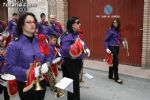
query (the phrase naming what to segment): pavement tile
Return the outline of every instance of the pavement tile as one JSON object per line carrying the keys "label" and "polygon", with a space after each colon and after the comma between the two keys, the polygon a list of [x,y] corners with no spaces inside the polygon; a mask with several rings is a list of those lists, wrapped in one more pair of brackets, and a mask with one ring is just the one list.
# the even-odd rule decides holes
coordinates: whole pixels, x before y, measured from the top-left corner
{"label": "pavement tile", "polygon": [[[121,74],[133,76],[137,77],[142,78],[150,79],[150,69],[145,69],[138,66],[133,66],[127,65],[119,64],[119,73]],[[94,69],[97,70],[108,71],[108,65],[104,62],[93,60],[86,60],[88,59],[84,60],[84,65],[82,65],[86,68]]]}

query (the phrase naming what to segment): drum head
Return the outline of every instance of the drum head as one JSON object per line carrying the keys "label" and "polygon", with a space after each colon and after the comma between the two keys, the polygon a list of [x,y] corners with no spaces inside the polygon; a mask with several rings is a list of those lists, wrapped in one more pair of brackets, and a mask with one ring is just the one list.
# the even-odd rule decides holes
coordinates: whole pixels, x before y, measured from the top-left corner
{"label": "drum head", "polygon": [[16,79],[14,75],[8,74],[3,74],[5,75],[1,75],[1,78],[5,80],[12,80]]}

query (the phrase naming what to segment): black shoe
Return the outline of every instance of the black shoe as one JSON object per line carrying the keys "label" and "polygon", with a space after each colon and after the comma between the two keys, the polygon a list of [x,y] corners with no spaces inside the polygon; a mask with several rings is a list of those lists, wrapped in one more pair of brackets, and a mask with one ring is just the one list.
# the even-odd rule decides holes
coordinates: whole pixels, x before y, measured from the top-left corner
{"label": "black shoe", "polygon": [[112,77],[107,77],[110,79],[115,79]]}
{"label": "black shoe", "polygon": [[114,81],[120,84],[124,83],[123,82],[123,81],[119,79]]}

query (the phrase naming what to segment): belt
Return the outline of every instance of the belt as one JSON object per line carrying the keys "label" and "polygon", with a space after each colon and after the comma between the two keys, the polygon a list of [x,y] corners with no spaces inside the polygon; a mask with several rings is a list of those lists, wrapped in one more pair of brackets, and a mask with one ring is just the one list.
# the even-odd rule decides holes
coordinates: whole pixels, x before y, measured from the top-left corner
{"label": "belt", "polygon": [[112,46],[120,46],[118,45],[109,45]]}

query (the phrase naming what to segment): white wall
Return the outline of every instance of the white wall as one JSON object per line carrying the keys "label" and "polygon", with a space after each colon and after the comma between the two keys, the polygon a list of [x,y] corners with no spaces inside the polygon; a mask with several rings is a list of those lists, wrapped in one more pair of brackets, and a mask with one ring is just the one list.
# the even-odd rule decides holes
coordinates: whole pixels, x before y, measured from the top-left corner
{"label": "white wall", "polygon": [[32,4],[32,3],[37,4],[37,7],[28,7],[28,11],[34,13],[38,21],[40,21],[40,15],[41,13],[45,13],[46,14],[46,18],[48,18],[47,14],[48,16],[48,4],[47,0],[27,0],[27,3]]}

